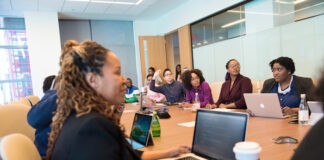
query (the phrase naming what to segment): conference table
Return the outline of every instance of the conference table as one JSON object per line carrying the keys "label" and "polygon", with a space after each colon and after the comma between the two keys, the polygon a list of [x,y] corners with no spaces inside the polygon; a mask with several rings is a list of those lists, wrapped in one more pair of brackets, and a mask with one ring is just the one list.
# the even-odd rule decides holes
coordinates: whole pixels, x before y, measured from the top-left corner
{"label": "conference table", "polygon": [[[288,122],[292,120],[291,118],[283,119],[268,118],[256,117],[249,117],[246,137],[246,141],[253,141],[258,143],[262,148],[260,156],[260,160],[281,160],[285,160],[290,159],[294,152],[294,151],[298,146],[311,127],[307,125],[289,124]],[[141,150],[146,151],[150,151],[164,149],[181,145],[186,145],[191,146],[193,137],[194,127],[188,127],[180,126],[179,123],[183,123],[195,121],[196,113],[189,110],[185,110],[176,105],[172,106],[166,106],[169,110],[169,114],[171,115],[171,119],[159,119],[160,124],[161,128],[161,137],[154,137],[154,145],[146,147]],[[121,124],[123,124],[126,130],[126,134],[130,136],[130,132],[132,125],[133,119],[136,111],[139,109],[139,105],[130,104],[126,104],[125,109],[121,118]],[[278,144],[274,143],[273,139],[280,136],[290,136],[298,139],[299,143],[297,144],[291,144],[287,143],[283,144]],[[232,110],[238,112],[245,112],[245,110]]]}

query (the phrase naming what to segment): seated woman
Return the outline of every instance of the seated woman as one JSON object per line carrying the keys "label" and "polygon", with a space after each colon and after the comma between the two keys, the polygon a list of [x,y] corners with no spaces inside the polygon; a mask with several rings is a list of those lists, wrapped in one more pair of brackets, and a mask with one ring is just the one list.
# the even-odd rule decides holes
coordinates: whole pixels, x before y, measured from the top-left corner
{"label": "seated woman", "polygon": [[124,97],[124,99],[126,103],[130,103],[137,102],[137,98],[139,95],[139,91],[138,87],[133,85],[132,82],[133,81],[129,78],[127,78],[126,85],[126,93]]}
{"label": "seated woman", "polygon": [[47,154],[47,159],[57,160],[66,159],[93,159],[97,160],[116,159],[159,159],[173,156],[189,151],[188,147],[183,146],[166,150],[158,151],[135,152],[125,138],[125,131],[120,123],[120,109],[114,106],[123,102],[123,97],[125,93],[125,85],[126,81],[124,77],[121,73],[121,65],[119,60],[113,52],[92,41],[86,41],[79,45],[67,42],[64,51],[61,56],[61,68],[57,80],[58,86],[57,93],[58,97],[57,102],[57,111],[54,115],[50,133]]}
{"label": "seated woman", "polygon": [[161,93],[166,96],[167,102],[172,103],[182,102],[184,101],[185,93],[186,92],[185,89],[181,83],[177,81],[175,81],[173,76],[171,70],[167,68],[163,71],[163,75],[164,79],[166,82],[167,83],[163,85],[158,87],[155,86],[155,81],[158,76],[159,78],[159,75],[161,71],[159,70],[156,71],[153,76],[150,86],[150,90],[155,91],[153,92]]}
{"label": "seated woman", "polygon": [[[292,158],[292,160],[305,160],[303,159],[312,160],[316,160],[323,159],[323,153],[324,143],[323,139],[324,129],[324,118],[323,118],[317,122],[311,129],[307,134],[299,145]],[[318,84],[318,86],[315,91],[316,95],[323,104],[324,100],[324,72],[322,72],[322,74]]]}
{"label": "seated woman", "polygon": [[285,114],[293,114],[297,113],[300,101],[300,94],[306,93],[306,100],[313,100],[314,98],[310,91],[314,89],[313,81],[309,78],[306,78],[293,75],[295,71],[295,67],[294,63],[292,59],[288,57],[279,57],[279,58],[272,60],[269,64],[271,68],[272,72],[274,78],[269,79],[265,81],[261,93],[277,93],[279,98],[280,104]]}
{"label": "seated woman", "polygon": [[175,80],[181,82],[182,82],[181,77],[181,65],[179,64],[177,65],[176,66],[176,71]]}
{"label": "seated woman", "polygon": [[240,66],[239,62],[235,59],[232,59],[227,62],[225,68],[226,66],[227,72],[225,77],[225,81],[222,85],[221,90],[218,101],[217,100],[216,106],[220,108],[229,108],[246,109],[246,105],[243,94],[246,93],[252,93],[252,84],[250,79],[240,74]]}
{"label": "seated woman", "polygon": [[[160,76],[157,76],[155,80],[155,84],[156,86],[160,86],[162,84],[162,80]],[[148,71],[148,75],[154,75],[155,72],[155,68],[153,67],[149,67]]]}
{"label": "seated woman", "polygon": [[155,92],[150,90],[150,84],[153,77],[154,76],[150,74],[148,75],[147,76],[147,97],[151,100],[155,102],[161,102],[165,101],[165,96],[163,94]]}
{"label": "seated woman", "polygon": [[182,76],[182,80],[183,84],[186,89],[186,103],[183,105],[186,107],[190,107],[193,105],[191,104],[195,102],[195,94],[198,93],[199,100],[200,102],[200,106],[201,108],[205,108],[208,104],[209,106],[213,104],[215,104],[214,103],[209,85],[205,80],[203,76],[201,71],[197,69],[193,69],[195,70],[188,70],[184,72]]}

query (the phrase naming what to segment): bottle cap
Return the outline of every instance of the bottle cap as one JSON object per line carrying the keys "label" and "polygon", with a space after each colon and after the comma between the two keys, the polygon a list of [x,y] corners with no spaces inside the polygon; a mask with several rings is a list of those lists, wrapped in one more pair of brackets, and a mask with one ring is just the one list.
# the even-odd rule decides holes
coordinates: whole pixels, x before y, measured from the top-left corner
{"label": "bottle cap", "polygon": [[301,98],[305,98],[306,96],[306,94],[301,94]]}

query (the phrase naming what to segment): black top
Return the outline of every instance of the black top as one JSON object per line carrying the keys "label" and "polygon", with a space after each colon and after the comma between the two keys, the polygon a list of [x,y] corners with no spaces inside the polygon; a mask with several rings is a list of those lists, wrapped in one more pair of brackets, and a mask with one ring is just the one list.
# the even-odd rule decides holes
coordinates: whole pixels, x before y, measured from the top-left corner
{"label": "black top", "polygon": [[324,118],[322,118],[316,125],[312,127],[312,128],[305,137],[297,149],[295,153],[292,158],[292,160],[319,160],[324,158],[323,154],[324,152],[324,137],[323,139],[324,131]]}
{"label": "black top", "polygon": [[89,114],[77,118],[75,112],[72,112],[65,122],[62,128],[55,145],[51,159],[54,160],[91,160],[89,159],[100,160],[114,159],[133,160],[140,159],[141,153],[136,153],[128,143],[122,133],[119,127],[113,122],[105,117],[94,111]]}
{"label": "black top", "polygon": [[[316,98],[314,95],[313,91],[315,87],[314,86],[312,79],[304,77],[300,77],[295,75],[293,75],[294,82],[297,94],[297,95],[300,99],[299,95],[302,94],[306,94],[306,97],[307,101],[314,100],[316,100]],[[273,77],[270,79],[266,80],[263,85],[263,87],[261,93],[271,93],[272,88],[275,86],[276,82]]]}

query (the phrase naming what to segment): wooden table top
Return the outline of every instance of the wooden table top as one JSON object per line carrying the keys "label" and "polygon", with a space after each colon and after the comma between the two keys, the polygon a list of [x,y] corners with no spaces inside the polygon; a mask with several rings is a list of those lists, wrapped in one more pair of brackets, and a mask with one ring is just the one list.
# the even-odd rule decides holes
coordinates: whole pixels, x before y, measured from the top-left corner
{"label": "wooden table top", "polygon": [[[303,138],[311,127],[310,126],[306,126],[294,124],[287,124],[292,119],[277,119],[269,118],[253,117],[249,117],[247,133],[246,137],[246,141],[253,141],[259,143],[262,148],[260,159],[265,160],[269,159],[284,160],[290,159],[298,145],[298,144],[275,144],[272,139],[281,136],[290,136],[298,139],[300,143]],[[169,119],[159,119],[160,124],[161,128],[161,137],[154,138],[154,146],[145,147],[143,150],[146,151],[154,150],[167,149],[171,147],[182,145],[186,145],[191,146],[193,137],[194,127],[187,127],[179,126],[178,123],[182,123],[187,122],[194,121],[196,116],[195,112],[191,112],[190,110],[184,110],[176,106],[169,106],[169,113],[172,117]],[[121,119],[121,123],[125,126],[127,135],[130,135],[130,132],[135,112],[139,107],[135,105],[127,104],[124,112]]]}

